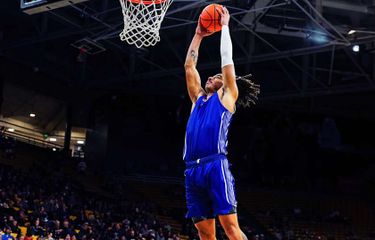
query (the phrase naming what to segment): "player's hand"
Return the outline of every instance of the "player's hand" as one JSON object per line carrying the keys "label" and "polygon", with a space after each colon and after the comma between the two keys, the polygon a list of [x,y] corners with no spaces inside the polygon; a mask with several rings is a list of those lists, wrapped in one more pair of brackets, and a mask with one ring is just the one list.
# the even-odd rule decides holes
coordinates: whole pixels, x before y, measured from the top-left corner
{"label": "player's hand", "polygon": [[200,26],[200,22],[199,24],[200,21],[198,21],[198,24],[196,30],[196,34],[202,37],[202,38],[213,34],[213,32],[209,32]]}
{"label": "player's hand", "polygon": [[229,25],[230,15],[228,9],[225,7],[223,7],[223,10],[221,14],[221,25],[224,26],[222,25],[227,25],[227,26]]}

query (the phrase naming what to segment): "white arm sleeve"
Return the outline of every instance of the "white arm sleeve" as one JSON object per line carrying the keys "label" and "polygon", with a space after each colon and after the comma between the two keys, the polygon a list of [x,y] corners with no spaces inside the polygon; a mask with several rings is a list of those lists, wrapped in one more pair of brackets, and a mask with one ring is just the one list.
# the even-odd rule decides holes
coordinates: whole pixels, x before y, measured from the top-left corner
{"label": "white arm sleeve", "polygon": [[220,47],[221,55],[221,67],[223,67],[227,65],[234,64],[232,57],[232,44],[230,35],[229,31],[229,27],[227,25],[223,25],[222,27],[221,34],[221,43]]}

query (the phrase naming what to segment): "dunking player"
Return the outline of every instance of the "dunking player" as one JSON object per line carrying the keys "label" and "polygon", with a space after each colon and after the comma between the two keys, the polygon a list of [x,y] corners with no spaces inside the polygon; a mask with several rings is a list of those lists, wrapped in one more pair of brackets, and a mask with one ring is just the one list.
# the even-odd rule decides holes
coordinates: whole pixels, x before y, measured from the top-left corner
{"label": "dunking player", "polygon": [[[234,64],[232,58],[232,45],[228,25],[230,17],[228,10],[224,8],[220,18],[222,27],[220,48],[222,73],[209,77],[205,85],[205,91],[201,86],[200,76],[196,68],[199,47],[202,39],[211,34],[201,30],[199,23],[187,54],[185,65],[187,87],[192,104],[192,111],[187,125],[183,157],[186,163],[185,180],[187,206],[188,210],[186,217],[191,218],[199,232],[200,239],[207,240],[215,240],[215,217],[218,216],[220,222],[230,240],[243,240],[247,239],[240,229],[237,216],[237,204],[234,189],[234,179],[229,169],[229,164],[226,157],[227,151],[227,135],[232,116],[236,109],[236,103],[244,106],[248,106],[255,101],[260,87],[244,77],[236,78]],[[239,99],[239,91],[241,95]]]}

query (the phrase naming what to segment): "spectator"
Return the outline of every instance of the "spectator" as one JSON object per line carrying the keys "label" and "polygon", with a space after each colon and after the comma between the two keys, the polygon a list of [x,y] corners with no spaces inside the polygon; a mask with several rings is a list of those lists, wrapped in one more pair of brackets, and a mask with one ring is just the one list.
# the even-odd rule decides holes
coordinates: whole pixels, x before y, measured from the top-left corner
{"label": "spectator", "polygon": [[34,222],[34,224],[29,227],[27,231],[30,234],[28,235],[33,235],[37,236],[42,235],[44,234],[44,230],[43,229],[40,225],[40,222],[38,217]]}
{"label": "spectator", "polygon": [[14,240],[14,237],[11,235],[12,231],[10,227],[9,226],[5,226],[4,229],[4,234],[1,239],[4,240]]}
{"label": "spectator", "polygon": [[13,219],[12,224],[10,227],[12,231],[12,233],[14,233],[18,235],[22,232],[21,231],[19,227],[18,223],[15,219],[14,221]]}
{"label": "spectator", "polygon": [[78,167],[78,172],[81,173],[85,173],[87,167],[86,163],[82,157],[80,161],[78,164],[77,169]]}

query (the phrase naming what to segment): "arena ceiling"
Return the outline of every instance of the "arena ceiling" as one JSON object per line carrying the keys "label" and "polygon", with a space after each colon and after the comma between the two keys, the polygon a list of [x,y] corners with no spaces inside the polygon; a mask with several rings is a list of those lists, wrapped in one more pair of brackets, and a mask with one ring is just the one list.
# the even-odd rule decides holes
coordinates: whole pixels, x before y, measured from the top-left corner
{"label": "arena ceiling", "polygon": [[[284,108],[292,110],[340,114],[350,116],[359,115],[373,118],[375,105],[374,96],[375,56],[374,52],[375,28],[375,0],[239,0],[235,1],[223,0],[210,1],[182,0],[175,0],[170,8],[162,25],[160,43],[153,47],[139,49],[120,41],[118,36],[123,26],[123,19],[119,2],[106,0],[92,0],[55,10],[33,15],[24,14],[20,9],[19,0],[0,1],[0,75],[7,85],[12,85],[26,90],[32,93],[50,97],[57,103],[43,108],[43,101],[39,101],[40,111],[48,111],[38,125],[46,127],[53,111],[57,112],[63,102],[81,106],[84,112],[94,99],[107,94],[119,94],[136,93],[146,95],[181,96],[186,94],[183,68],[186,51],[193,35],[200,11],[209,3],[220,3],[227,6],[232,15],[231,30],[234,47],[234,59],[237,75],[253,73],[255,79],[262,85],[261,106],[267,108]],[[220,71],[219,33],[206,39],[202,44],[199,59],[198,68],[204,81],[208,76]],[[96,54],[81,53],[75,46],[81,41],[93,43],[106,50]],[[15,112],[13,104],[3,108],[3,115],[10,116]],[[5,102],[15,102],[18,95],[9,93]],[[357,43],[360,47],[360,52],[354,53],[351,47]],[[26,100],[26,104],[31,109],[32,103]],[[356,30],[355,34],[348,34],[350,30]]]}

